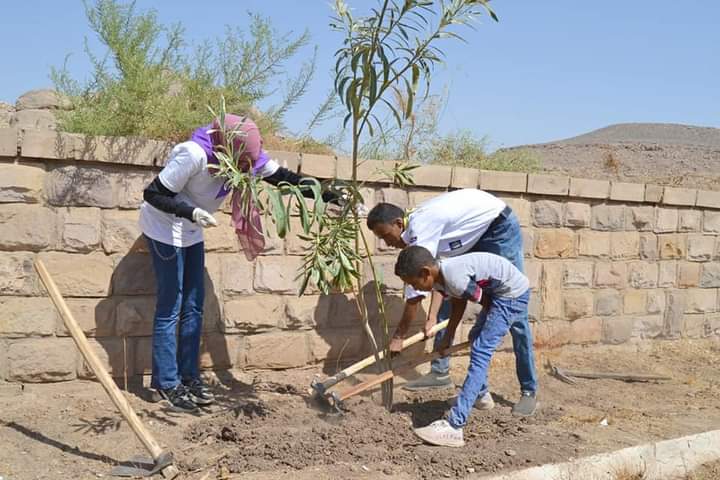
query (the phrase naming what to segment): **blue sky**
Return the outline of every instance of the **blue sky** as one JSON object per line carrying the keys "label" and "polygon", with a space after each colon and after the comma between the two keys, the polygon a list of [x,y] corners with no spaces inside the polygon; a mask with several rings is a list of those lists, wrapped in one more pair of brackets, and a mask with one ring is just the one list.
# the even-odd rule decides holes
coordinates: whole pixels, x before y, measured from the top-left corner
{"label": "blue sky", "polygon": [[[667,122],[720,127],[720,2],[705,0],[670,1],[666,0],[610,0],[602,2],[570,0],[497,0],[492,3],[501,21],[497,24],[485,18],[475,31],[464,32],[468,43],[446,42],[447,63],[434,76],[435,89],[447,88],[450,96],[441,120],[441,129],[446,132],[464,128],[490,137],[495,147],[551,141],[572,136],[618,122]],[[0,79],[0,100],[12,102],[25,90],[50,86],[49,67],[61,64],[69,52],[71,70],[78,78],[87,74],[89,67],[83,51],[83,37],[91,36],[80,0],[36,0],[29,2],[4,2],[0,40],[4,69]],[[162,22],[182,22],[189,40],[197,41],[221,34],[224,24],[247,26],[249,10],[270,17],[280,32],[310,30],[319,49],[318,75],[308,96],[287,117],[288,128],[300,130],[329,86],[334,51],[339,44],[339,35],[328,28],[330,5],[327,0],[215,0],[211,2],[137,0],[138,9],[156,9]],[[370,0],[347,0],[360,11],[375,3]]]}

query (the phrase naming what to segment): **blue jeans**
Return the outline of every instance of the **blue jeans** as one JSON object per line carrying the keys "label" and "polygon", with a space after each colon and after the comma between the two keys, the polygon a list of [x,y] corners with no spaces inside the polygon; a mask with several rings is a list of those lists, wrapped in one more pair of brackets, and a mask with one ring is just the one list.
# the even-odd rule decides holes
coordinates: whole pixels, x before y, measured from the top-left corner
{"label": "blue jeans", "polygon": [[[522,234],[516,215],[512,213],[506,218],[495,222],[473,247],[467,252],[490,252],[506,258],[522,272],[524,272],[524,264]],[[522,392],[537,392],[537,377],[534,362],[534,357],[532,333],[529,324],[527,308],[523,314],[514,316],[510,328],[516,362],[516,372]],[[450,362],[449,356],[433,360],[431,367],[432,371],[439,374],[445,374],[449,372]],[[448,319],[450,314],[450,301],[444,300],[438,314],[438,323]],[[444,329],[435,336],[435,346],[438,346],[444,335]]]}
{"label": "blue jeans", "polygon": [[466,424],[470,413],[478,397],[485,394],[488,390],[487,383],[487,373],[491,357],[512,324],[522,317],[526,317],[528,312],[529,290],[516,299],[495,297],[490,300],[490,306],[488,310],[483,309],[478,316],[475,324],[471,330],[469,336],[471,343],[470,362],[466,379],[458,396],[456,405],[452,407],[448,415],[448,422],[455,428],[461,428]]}
{"label": "blue jeans", "polygon": [[204,295],[204,242],[187,247],[176,247],[145,237],[151,254],[156,278],[157,290],[157,299],[153,330],[152,353],[152,376],[151,387],[158,389],[168,389],[173,388],[183,381],[199,378],[199,355],[202,326]]}

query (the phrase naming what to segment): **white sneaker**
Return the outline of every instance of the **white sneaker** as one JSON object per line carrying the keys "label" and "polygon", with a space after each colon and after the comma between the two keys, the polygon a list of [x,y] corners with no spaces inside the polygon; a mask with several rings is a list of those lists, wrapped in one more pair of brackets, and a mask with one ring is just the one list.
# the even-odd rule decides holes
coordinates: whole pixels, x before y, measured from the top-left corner
{"label": "white sneaker", "polygon": [[[494,409],[495,403],[490,392],[486,392],[486,394],[476,400],[474,407],[479,410],[489,410]],[[452,407],[456,406],[457,400],[457,396],[448,399],[448,404]]]}
{"label": "white sneaker", "polygon": [[414,429],[414,433],[420,438],[431,445],[451,447],[463,447],[465,444],[463,437],[463,430],[454,428],[445,420],[443,419],[436,421],[425,427]]}

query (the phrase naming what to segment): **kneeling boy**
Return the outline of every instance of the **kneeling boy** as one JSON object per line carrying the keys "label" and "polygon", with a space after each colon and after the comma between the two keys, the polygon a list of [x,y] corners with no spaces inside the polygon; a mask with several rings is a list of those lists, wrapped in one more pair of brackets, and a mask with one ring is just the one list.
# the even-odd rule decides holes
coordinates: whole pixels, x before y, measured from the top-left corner
{"label": "kneeling boy", "polygon": [[464,445],[463,428],[477,399],[487,393],[487,372],[492,355],[517,317],[527,314],[529,295],[529,282],[526,276],[505,258],[490,253],[480,252],[436,260],[428,250],[420,246],[410,246],[401,251],[395,266],[395,273],[405,282],[420,291],[437,290],[450,298],[451,312],[446,334],[435,350],[443,352],[451,346],[458,325],[463,315],[467,301],[482,302],[483,308],[469,334],[471,343],[470,362],[466,379],[454,405],[445,419],[436,421],[426,427],[415,429],[415,433],[423,440],[433,445],[460,447]]}

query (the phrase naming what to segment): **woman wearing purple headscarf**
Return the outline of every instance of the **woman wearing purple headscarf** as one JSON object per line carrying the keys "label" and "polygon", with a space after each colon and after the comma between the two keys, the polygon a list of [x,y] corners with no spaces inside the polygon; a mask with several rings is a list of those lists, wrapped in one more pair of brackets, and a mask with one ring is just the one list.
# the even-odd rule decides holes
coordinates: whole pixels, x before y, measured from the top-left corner
{"label": "woman wearing purple headscarf", "polygon": [[[198,405],[207,405],[215,401],[212,393],[199,377],[199,351],[202,326],[204,291],[204,254],[203,229],[218,225],[213,215],[231,191],[226,187],[226,178],[216,175],[212,165],[218,163],[214,153],[225,145],[217,118],[212,124],[196,129],[189,140],[174,147],[164,168],[145,190],[140,215],[140,226],[148,244],[156,276],[157,300],[154,320],[152,350],[152,387],[156,390],[157,396],[175,410],[190,412],[195,411]],[[263,151],[261,134],[252,120],[234,115],[225,115],[225,130],[239,132],[234,141],[235,159],[239,168],[275,185],[285,181],[296,186],[301,183],[301,176],[280,166]],[[263,250],[264,244],[259,213],[253,208],[248,219],[239,204],[239,192],[234,192],[232,200],[232,223],[246,257],[252,259]],[[337,204],[337,196],[331,192],[323,192],[323,200]]]}

